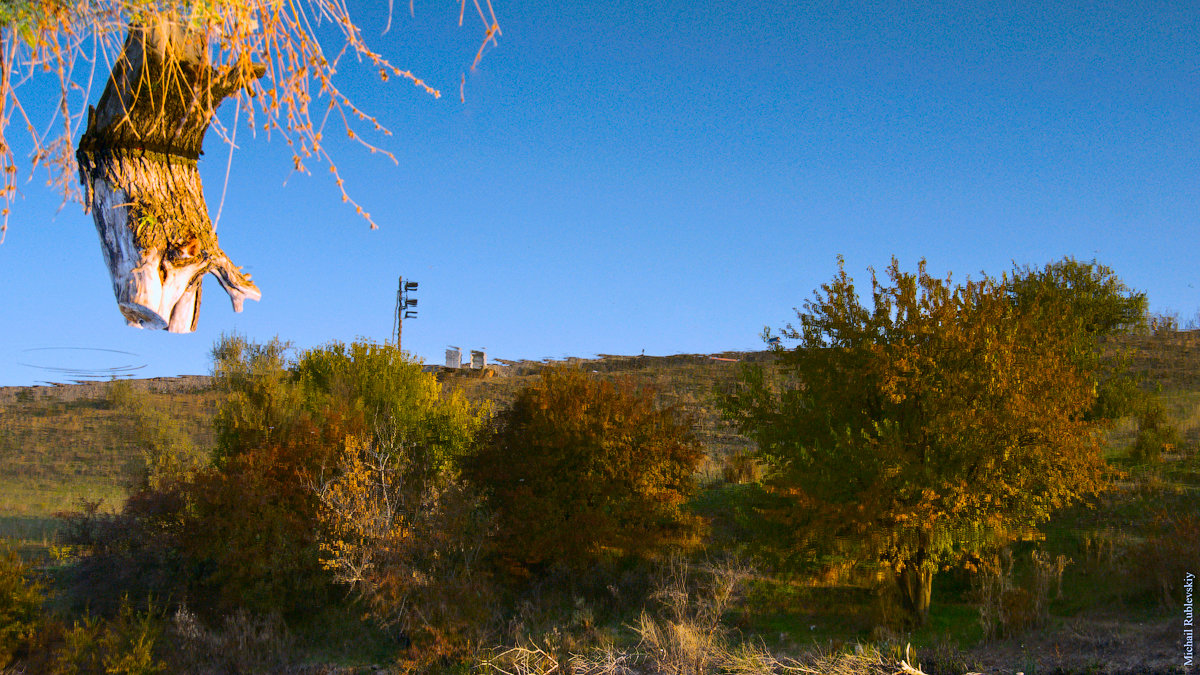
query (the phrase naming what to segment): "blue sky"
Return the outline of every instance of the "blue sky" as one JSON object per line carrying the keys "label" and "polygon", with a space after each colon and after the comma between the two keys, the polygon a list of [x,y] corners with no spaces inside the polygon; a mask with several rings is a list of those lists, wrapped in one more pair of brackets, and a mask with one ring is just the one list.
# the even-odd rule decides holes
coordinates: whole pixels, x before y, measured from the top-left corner
{"label": "blue sky", "polygon": [[[405,323],[404,347],[429,362],[439,363],[446,345],[486,349],[492,358],[689,353],[760,348],[763,326],[780,326],[835,270],[838,253],[856,277],[896,256],[908,270],[923,256],[933,272],[999,275],[1016,263],[1039,265],[1069,256],[1102,261],[1150,298],[1152,309],[1196,317],[1200,284],[1200,5],[1189,3],[806,2],[617,0],[601,3],[492,1],[504,34],[474,72],[468,71],[482,33],[478,22],[457,28],[457,4],[416,1],[414,17],[398,2],[390,31],[382,35],[386,3],[349,3],[368,40],[398,66],[412,70],[446,93],[436,101],[397,78],[381,84],[370,69],[342,68],[340,86],[394,133],[381,143],[397,156],[398,166],[342,142],[331,148],[350,190],[381,226],[374,232],[342,204],[324,166],[313,166],[313,176],[292,175],[286,146],[240,131],[218,233],[226,253],[255,276],[264,298],[234,315],[214,279],[208,280],[197,333],[180,335],[126,328],[115,306],[91,218],[34,180],[23,186],[0,258],[0,385],[70,380],[47,367],[94,369],[129,366],[145,377],[208,372],[210,348],[222,333],[238,332],[258,341],[278,336],[301,348],[360,337],[389,338],[397,275],[420,282],[419,318]],[[201,169],[214,215],[224,177],[226,148],[210,135]],[[464,71],[466,102],[456,95]]]}

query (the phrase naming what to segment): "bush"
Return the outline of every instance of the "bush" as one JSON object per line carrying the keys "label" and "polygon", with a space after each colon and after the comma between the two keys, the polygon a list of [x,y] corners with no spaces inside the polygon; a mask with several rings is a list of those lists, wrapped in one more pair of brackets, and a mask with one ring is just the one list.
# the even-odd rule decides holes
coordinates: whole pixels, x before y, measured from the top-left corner
{"label": "bush", "polygon": [[222,466],[199,473],[186,487],[189,512],[182,538],[183,549],[199,574],[190,601],[209,619],[243,609],[264,614],[279,612],[289,617],[302,616],[324,605],[333,595],[332,581],[319,564],[318,502],[312,486],[322,467],[332,465],[342,438],[361,429],[361,419],[344,419],[332,411],[317,419],[305,418],[259,447],[228,458]]}
{"label": "bush", "polygon": [[30,572],[17,553],[10,548],[1,548],[0,553],[0,668],[7,666],[13,658],[30,648],[43,622],[44,591],[42,585],[30,576]]}
{"label": "bush", "polygon": [[165,672],[166,666],[158,653],[163,648],[160,643],[163,627],[161,615],[151,606],[144,612],[135,611],[129,603],[125,601],[115,617],[108,621],[90,616],[77,620],[63,634],[63,642],[54,653],[48,670],[55,675],[148,675]]}
{"label": "bush", "polygon": [[322,563],[336,581],[352,587],[370,617],[383,626],[395,629],[410,647],[404,657],[409,665],[421,668],[440,665],[467,656],[482,645],[494,623],[492,613],[495,597],[490,580],[477,563],[489,540],[489,523],[474,493],[454,477],[423,482],[405,480],[413,471],[407,464],[411,459],[384,437],[371,442],[350,441],[339,462],[337,474],[319,486]]}
{"label": "bush", "polygon": [[76,611],[89,611],[104,616],[115,616],[122,605],[132,601],[138,604],[157,598],[163,601],[175,601],[184,597],[194,576],[194,563],[183,553],[182,536],[188,520],[188,496],[181,485],[164,485],[157,490],[142,489],[130,496],[120,513],[103,512],[100,501],[80,500],[78,511],[58,515],[63,519],[59,537],[65,551],[77,557],[66,572],[65,605]]}
{"label": "bush", "polygon": [[411,647],[404,658],[415,667],[435,666],[462,657],[477,647],[491,625],[492,587],[477,563],[489,539],[490,525],[475,493],[458,478],[458,461],[470,448],[487,412],[475,411],[457,391],[445,395],[436,379],[392,346],[360,342],[346,346],[337,343],[304,354],[294,370],[307,407],[345,405],[347,414],[366,421],[357,433],[345,436],[329,468],[316,483],[322,564],[336,582],[350,586],[373,620],[398,632]]}
{"label": "bush", "polygon": [[[335,576],[323,566],[321,547],[338,534],[336,519],[324,512],[319,494],[342,474],[347,447],[385,448],[397,473],[385,481],[404,486],[399,513],[406,517],[425,508],[431,495],[449,494],[455,484],[455,458],[470,448],[482,420],[460,395],[443,396],[436,379],[394,347],[363,342],[312,349],[290,364],[285,343],[275,340],[262,346],[231,336],[214,347],[214,388],[221,396],[214,420],[218,444],[209,462],[197,468],[173,460],[175,444],[168,435],[148,439],[148,471],[120,515],[110,516],[86,509],[68,522],[68,541],[89,555],[77,567],[79,586],[92,602],[99,590],[105,614],[114,613],[116,601],[126,593],[141,600],[151,595],[175,604],[183,602],[210,622],[240,610],[295,619],[336,600]],[[431,548],[426,553],[444,563],[446,550]],[[415,519],[397,521],[400,529],[413,527]],[[438,514],[430,523],[447,516],[445,508],[429,511]],[[420,545],[433,546],[428,536]]]}
{"label": "bush", "polygon": [[1162,455],[1179,449],[1183,444],[1183,439],[1177,428],[1171,424],[1163,407],[1158,401],[1149,401],[1138,415],[1138,433],[1131,451],[1133,458],[1140,462],[1156,463],[1162,460]]}
{"label": "bush", "polygon": [[579,568],[597,560],[604,552],[639,553],[687,534],[694,523],[680,508],[692,488],[692,477],[703,452],[688,423],[674,408],[657,409],[652,391],[592,378],[575,369],[553,368],[518,393],[512,407],[498,415],[495,426],[465,469],[469,478],[485,492],[498,520],[497,546],[506,560],[525,572],[555,562]]}

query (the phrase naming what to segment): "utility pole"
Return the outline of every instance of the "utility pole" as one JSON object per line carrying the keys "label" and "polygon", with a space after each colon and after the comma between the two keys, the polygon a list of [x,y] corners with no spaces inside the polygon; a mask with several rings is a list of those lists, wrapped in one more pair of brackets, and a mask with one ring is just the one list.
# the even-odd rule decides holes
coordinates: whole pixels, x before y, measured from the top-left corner
{"label": "utility pole", "polygon": [[417,299],[409,297],[409,294],[415,292],[418,288],[418,282],[413,281],[405,282],[402,276],[398,278],[398,288],[396,296],[396,303],[394,316],[393,341],[397,349],[401,349],[402,325],[404,319],[417,318],[417,312],[415,308],[418,303]]}

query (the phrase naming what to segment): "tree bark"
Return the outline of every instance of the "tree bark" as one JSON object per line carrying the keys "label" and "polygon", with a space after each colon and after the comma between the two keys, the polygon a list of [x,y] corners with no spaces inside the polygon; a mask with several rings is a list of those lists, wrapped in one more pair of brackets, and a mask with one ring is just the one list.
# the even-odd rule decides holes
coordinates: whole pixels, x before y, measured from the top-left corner
{"label": "tree bark", "polygon": [[932,588],[933,570],[919,560],[907,561],[897,578],[902,602],[911,620],[915,626],[923,626],[928,619]]}
{"label": "tree bark", "polygon": [[206,205],[197,165],[204,135],[220,102],[264,72],[263,67],[244,61],[218,72],[211,66],[206,35],[176,21],[165,19],[145,25],[131,25],[126,41],[97,106],[89,108],[87,127],[78,144],[77,154],[86,207],[92,211],[120,311],[130,325],[186,333],[195,329],[199,310],[203,275],[211,272],[227,292],[236,311],[241,311],[245,298],[261,299],[259,288],[221,251]]}

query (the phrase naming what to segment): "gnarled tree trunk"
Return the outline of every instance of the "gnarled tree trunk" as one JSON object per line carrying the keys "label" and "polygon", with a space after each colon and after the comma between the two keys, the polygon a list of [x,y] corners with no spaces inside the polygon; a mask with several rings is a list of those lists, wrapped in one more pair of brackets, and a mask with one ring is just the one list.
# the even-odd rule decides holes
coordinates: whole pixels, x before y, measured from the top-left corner
{"label": "gnarled tree trunk", "polygon": [[92,211],[119,308],[130,325],[181,333],[193,331],[198,320],[203,275],[212,272],[230,296],[235,311],[241,311],[245,298],[260,299],[260,290],[221,250],[207,210],[197,166],[204,135],[215,111],[224,99],[264,72],[262,66],[243,62],[217,72],[210,63],[206,36],[177,21],[164,20],[150,24],[132,26],[98,104],[89,110],[87,127],[78,144],[77,157],[87,205]]}

